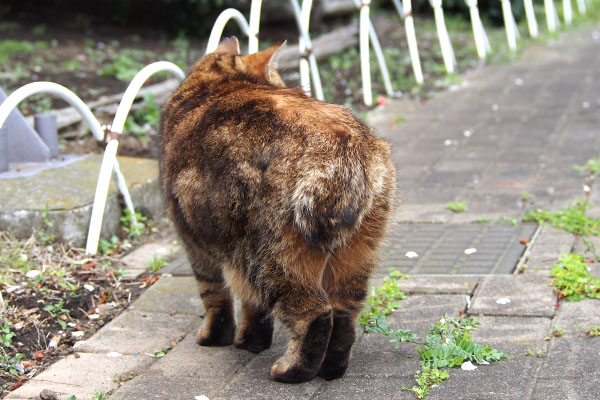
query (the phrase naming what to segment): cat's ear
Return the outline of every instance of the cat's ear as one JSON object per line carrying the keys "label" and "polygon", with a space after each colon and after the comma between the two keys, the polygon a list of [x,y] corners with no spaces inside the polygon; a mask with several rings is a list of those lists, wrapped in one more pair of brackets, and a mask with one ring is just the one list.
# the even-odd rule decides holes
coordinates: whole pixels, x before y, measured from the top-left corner
{"label": "cat's ear", "polygon": [[272,61],[274,57],[277,53],[280,48],[287,42],[285,41],[281,41],[264,50],[260,52],[251,54],[244,57],[244,62],[249,72],[257,75],[268,76]]}
{"label": "cat's ear", "polygon": [[214,53],[221,53],[238,55],[242,53],[240,53],[240,48],[238,38],[233,36],[223,40],[215,50]]}

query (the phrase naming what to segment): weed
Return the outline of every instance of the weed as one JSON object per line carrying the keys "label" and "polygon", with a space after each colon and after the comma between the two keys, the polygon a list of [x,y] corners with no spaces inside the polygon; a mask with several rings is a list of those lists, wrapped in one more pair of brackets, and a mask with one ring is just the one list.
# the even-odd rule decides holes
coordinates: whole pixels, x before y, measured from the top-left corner
{"label": "weed", "polygon": [[551,327],[551,335],[554,337],[562,337],[564,333],[564,329],[560,326],[558,325],[556,325]]}
{"label": "weed", "polygon": [[146,93],[143,98],[143,107],[134,111],[127,119],[125,124],[124,131],[133,133],[135,135],[143,142],[148,140],[147,136],[152,129],[157,129],[160,117],[160,109],[156,104],[154,97],[151,93]]}
{"label": "weed", "polygon": [[35,35],[42,35],[46,32],[46,28],[47,28],[45,24],[41,24],[34,26],[32,29],[32,33]]}
{"label": "weed", "polygon": [[525,355],[526,356],[534,357],[539,358],[545,358],[546,355],[545,355],[544,351],[539,349],[534,349],[530,348],[526,350]]}
{"label": "weed", "polygon": [[371,294],[367,299],[367,303],[370,307],[368,311],[363,311],[360,316],[359,323],[366,329],[371,320],[381,318],[385,319],[395,309],[399,308],[399,304],[397,300],[402,300],[406,298],[406,295],[398,289],[398,284],[401,279],[406,279],[407,277],[395,269],[391,268],[390,271],[390,276],[385,276],[383,285],[378,288],[371,288]]}
{"label": "weed", "polygon": [[148,263],[148,268],[150,272],[154,273],[168,265],[168,264],[165,258],[161,256],[157,256],[155,255]]}
{"label": "weed", "polygon": [[517,218],[505,216],[500,216],[497,221],[499,223],[508,223],[514,226],[517,224]]}
{"label": "weed", "polygon": [[459,201],[455,202],[449,202],[444,204],[445,208],[455,213],[461,213],[466,211],[467,209],[467,202],[465,201]]}
{"label": "weed", "polygon": [[156,357],[162,357],[166,355],[172,348],[169,346],[166,347],[162,349],[156,350],[153,352],[153,356]]}
{"label": "weed", "polygon": [[10,39],[6,40],[0,41],[0,63],[7,63],[11,60],[12,56],[26,54],[30,54],[34,52],[35,46],[30,42],[26,41],[14,40]]}
{"label": "weed", "polygon": [[[138,240],[141,235],[145,232],[146,228],[146,224],[144,223],[147,219],[147,217],[143,216],[140,212],[136,212],[132,215],[132,211],[126,208],[123,215],[120,219],[122,226],[123,231],[126,235],[128,239],[133,240]],[[133,217],[133,216],[135,216],[135,222]]]}
{"label": "weed", "polygon": [[567,208],[561,209],[553,213],[547,211],[543,209],[536,209],[529,212],[522,218],[524,222],[534,221],[541,224],[548,222],[554,227],[563,229],[571,233],[581,236],[596,236],[600,234],[600,219],[596,218],[591,218],[586,215],[586,210],[592,207],[588,203],[587,199],[580,199],[571,202]]}
{"label": "weed", "polygon": [[536,196],[532,194],[527,192],[523,192],[522,194],[521,192],[521,200],[525,202],[533,200],[535,197]]}
{"label": "weed", "polygon": [[3,319],[3,323],[0,327],[0,344],[1,344],[5,347],[10,347],[12,344],[12,340],[16,333],[12,332],[11,333],[12,322],[9,321],[5,319]]}
{"label": "weed", "polygon": [[473,221],[473,223],[480,224],[486,224],[491,222],[491,219],[488,217],[484,217],[477,220]]}
{"label": "weed", "polygon": [[600,325],[595,325],[593,326],[589,326],[586,332],[586,335],[589,336],[600,336]]}
{"label": "weed", "polygon": [[406,386],[401,387],[404,390],[409,390],[415,392],[417,396],[417,398],[421,399],[425,398],[431,389],[438,386],[440,383],[449,378],[449,374],[447,370],[432,369],[428,367],[422,367],[421,370],[417,371],[414,378],[417,383],[418,384],[410,388]]}
{"label": "weed", "polygon": [[51,318],[55,319],[58,324],[60,325],[63,330],[67,328],[67,323],[64,319],[68,319],[70,313],[69,309],[64,308],[64,300],[60,300],[59,302],[53,305],[51,304],[47,305],[42,309],[47,312],[48,312]]}
{"label": "weed", "polygon": [[600,175],[600,162],[598,158],[591,158],[587,160],[586,164],[582,165],[574,165],[572,166],[573,170],[575,170],[581,172],[585,172],[589,175],[596,176]]}
{"label": "weed", "polygon": [[96,390],[93,395],[93,400],[104,400],[108,398],[106,393],[105,392],[100,390]]}
{"label": "weed", "polygon": [[25,356],[21,353],[17,353],[13,356],[11,356],[5,352],[4,348],[0,346],[0,368],[13,375],[18,377],[23,370],[23,367],[21,361]]}
{"label": "weed", "polygon": [[124,49],[119,51],[116,57],[111,61],[105,64],[97,71],[100,76],[114,77],[120,80],[127,82],[131,81],[133,78],[144,66],[142,62],[148,55],[148,53],[144,51],[135,49]]}
{"label": "weed", "polygon": [[46,204],[42,213],[42,218],[43,226],[38,232],[38,239],[47,245],[53,243],[56,236],[47,230],[51,229],[54,225],[53,222],[49,220],[48,216],[49,214],[49,208],[47,204]]}
{"label": "weed", "polygon": [[101,254],[107,255],[121,252],[121,244],[117,236],[113,235],[110,240],[100,239],[99,244],[99,250]]}
{"label": "weed", "polygon": [[552,267],[550,273],[552,279],[550,283],[560,299],[565,298],[570,301],[578,301],[587,298],[600,299],[600,279],[590,274],[589,265],[581,254],[575,253],[564,253]]}

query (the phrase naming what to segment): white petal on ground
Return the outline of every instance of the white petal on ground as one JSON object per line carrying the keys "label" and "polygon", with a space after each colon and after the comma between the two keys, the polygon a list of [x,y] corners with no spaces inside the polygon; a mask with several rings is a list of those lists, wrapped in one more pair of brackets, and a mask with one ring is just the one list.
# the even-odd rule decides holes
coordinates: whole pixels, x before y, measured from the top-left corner
{"label": "white petal on ground", "polygon": [[461,369],[467,371],[472,371],[478,368],[476,367],[478,366],[473,365],[471,361],[466,361],[461,365]]}
{"label": "white petal on ground", "polygon": [[100,317],[99,314],[89,314],[88,317],[90,319],[98,319]]}
{"label": "white petal on ground", "polygon": [[107,357],[112,358],[117,358],[122,356],[124,355],[118,352],[110,352],[106,354]]}
{"label": "white petal on ground", "polygon": [[418,257],[418,254],[416,252],[412,251],[409,251],[405,253],[405,256],[409,258],[414,258]]}
{"label": "white petal on ground", "polygon": [[476,248],[469,248],[464,250],[464,253],[468,255],[476,253]]}
{"label": "white petal on ground", "polygon": [[589,108],[590,107],[590,103],[586,101],[582,103],[582,107],[585,109]]}
{"label": "white petal on ground", "polygon": [[517,78],[516,80],[515,78],[515,83],[517,86],[521,86],[523,84],[523,80],[519,78]]}
{"label": "white petal on ground", "polygon": [[500,298],[496,300],[496,303],[502,305],[503,305],[507,304],[511,302],[511,300],[507,298]]}
{"label": "white petal on ground", "polygon": [[72,337],[80,337],[84,335],[85,333],[82,331],[76,331],[71,333]]}
{"label": "white petal on ground", "polygon": [[472,131],[470,130],[465,130],[463,133],[464,136],[466,137],[470,137],[472,135]]}
{"label": "white petal on ground", "polygon": [[199,395],[201,396],[196,396],[195,395],[194,400],[209,400],[209,398],[208,397],[204,395]]}
{"label": "white petal on ground", "polygon": [[84,284],[84,288],[89,291],[92,292],[95,290],[94,286],[93,286],[89,284]]}
{"label": "white petal on ground", "polygon": [[29,278],[34,278],[40,275],[42,273],[38,270],[30,270],[24,275]]}

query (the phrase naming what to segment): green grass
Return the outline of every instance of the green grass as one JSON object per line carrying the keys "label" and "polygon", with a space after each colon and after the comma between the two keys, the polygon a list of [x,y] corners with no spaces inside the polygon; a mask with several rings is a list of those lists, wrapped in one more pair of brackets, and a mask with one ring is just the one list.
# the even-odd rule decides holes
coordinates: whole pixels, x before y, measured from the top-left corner
{"label": "green grass", "polygon": [[152,273],[154,273],[168,265],[168,263],[164,257],[155,255],[147,264],[148,266],[148,270]]}
{"label": "green grass", "polygon": [[596,236],[600,234],[600,219],[587,217],[586,212],[591,206],[586,199],[581,199],[571,202],[567,208],[560,209],[555,212],[549,212],[543,209],[537,209],[530,211],[524,216],[523,221],[528,222],[534,221],[540,224],[549,223],[554,227],[562,229],[579,236]]}
{"label": "green grass", "polygon": [[560,299],[565,298],[570,301],[578,301],[585,298],[600,299],[600,280],[589,272],[589,265],[581,254],[573,253],[564,253],[551,268],[550,274],[552,278],[551,285],[557,293]]}
{"label": "green grass", "polygon": [[455,213],[461,213],[467,211],[467,202],[465,201],[459,201],[455,202],[451,202],[445,203],[444,207],[449,210]]}

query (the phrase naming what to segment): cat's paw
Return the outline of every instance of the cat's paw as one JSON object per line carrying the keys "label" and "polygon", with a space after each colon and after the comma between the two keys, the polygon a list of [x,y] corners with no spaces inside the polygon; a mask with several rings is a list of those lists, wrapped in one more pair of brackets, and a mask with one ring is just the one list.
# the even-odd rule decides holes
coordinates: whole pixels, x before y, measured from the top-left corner
{"label": "cat's paw", "polygon": [[223,324],[216,324],[206,325],[199,329],[197,336],[197,342],[203,346],[227,346],[232,344],[234,340],[235,330],[234,321]]}
{"label": "cat's paw", "polygon": [[239,330],[234,340],[235,347],[247,350],[255,354],[271,347],[273,335],[273,322],[272,318],[266,318],[264,319],[259,319],[254,321],[245,328]]}
{"label": "cat's paw", "polygon": [[313,369],[309,369],[300,365],[289,365],[284,357],[273,364],[271,371],[271,375],[274,380],[285,383],[302,383],[313,379],[317,375],[317,371]]}
{"label": "cat's paw", "polygon": [[317,375],[322,378],[328,381],[340,378],[344,375],[348,367],[348,362],[340,364],[329,363],[325,361],[322,365]]}
{"label": "cat's paw", "polygon": [[259,353],[271,347],[272,341],[272,336],[267,337],[263,337],[251,335],[247,335],[243,332],[241,332],[234,338],[234,345],[236,348],[243,349],[255,354]]}

